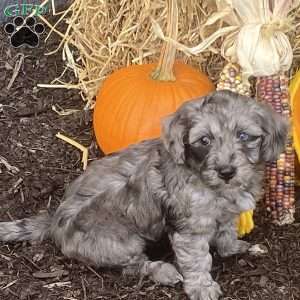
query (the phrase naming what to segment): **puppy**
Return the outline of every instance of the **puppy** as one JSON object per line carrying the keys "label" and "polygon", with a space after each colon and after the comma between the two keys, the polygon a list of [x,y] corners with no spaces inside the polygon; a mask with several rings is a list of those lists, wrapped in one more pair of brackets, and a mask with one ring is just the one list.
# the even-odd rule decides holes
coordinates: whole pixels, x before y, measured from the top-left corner
{"label": "puppy", "polygon": [[[228,91],[219,91],[202,98],[187,102],[163,122],[162,138],[145,141],[132,146],[125,150],[105,157],[91,164],[87,170],[70,185],[65,194],[64,200],[53,216],[43,215],[17,221],[0,223],[0,240],[5,241],[40,240],[51,237],[66,256],[78,259],[97,266],[122,266],[125,272],[134,272],[151,276],[154,280],[163,284],[173,285],[179,281],[183,281],[185,291],[191,300],[217,300],[221,294],[220,288],[210,275],[212,258],[209,252],[209,246],[214,245],[222,257],[247,251],[249,243],[237,239],[235,224],[236,219],[242,211],[255,209],[255,201],[261,192],[265,162],[275,160],[284,147],[288,129],[287,121],[273,111],[269,106]],[[144,252],[147,241],[157,241],[166,232],[169,236],[176,258],[178,270],[173,265],[160,261],[150,262]]]}

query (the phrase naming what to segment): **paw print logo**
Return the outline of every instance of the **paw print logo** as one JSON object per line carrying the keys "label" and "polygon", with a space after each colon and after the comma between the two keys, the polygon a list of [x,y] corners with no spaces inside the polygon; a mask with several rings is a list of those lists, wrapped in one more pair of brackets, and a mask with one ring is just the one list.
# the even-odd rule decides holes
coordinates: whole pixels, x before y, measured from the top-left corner
{"label": "paw print logo", "polygon": [[43,23],[37,23],[34,17],[24,18],[20,16],[14,17],[13,23],[7,23],[4,28],[5,32],[10,35],[10,42],[13,47],[18,48],[22,46],[22,45],[26,45],[32,48],[39,46],[39,36],[43,33],[45,29]]}

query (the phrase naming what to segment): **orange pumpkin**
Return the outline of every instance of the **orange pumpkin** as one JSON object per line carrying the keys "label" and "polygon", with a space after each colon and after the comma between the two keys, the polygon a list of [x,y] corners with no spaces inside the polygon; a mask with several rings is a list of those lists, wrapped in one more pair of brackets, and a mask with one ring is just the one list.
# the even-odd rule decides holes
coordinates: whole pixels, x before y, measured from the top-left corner
{"label": "orange pumpkin", "polygon": [[94,129],[97,141],[104,153],[110,153],[119,150],[139,141],[160,136],[161,118],[173,112],[184,102],[190,99],[207,94],[213,90],[214,86],[204,74],[198,72],[189,66],[179,62],[174,65],[174,72],[176,77],[176,81],[165,81],[153,80],[150,75],[156,64],[148,64],[132,66],[118,70],[106,79],[98,96],[94,111]]}
{"label": "orange pumpkin", "polygon": [[[102,150],[106,154],[120,150],[130,145],[146,139],[155,138],[160,136],[161,119],[167,115],[172,113],[184,102],[191,99],[205,95],[213,90],[214,86],[206,75],[181,62],[175,62],[175,57],[176,49],[169,43],[164,45],[161,54],[159,64],[152,64],[134,65],[120,69],[108,77],[104,82],[97,96],[94,111],[93,125],[96,138],[98,143]],[[168,30],[169,36],[175,39],[177,38],[178,15],[176,0],[168,0],[169,10]]]}

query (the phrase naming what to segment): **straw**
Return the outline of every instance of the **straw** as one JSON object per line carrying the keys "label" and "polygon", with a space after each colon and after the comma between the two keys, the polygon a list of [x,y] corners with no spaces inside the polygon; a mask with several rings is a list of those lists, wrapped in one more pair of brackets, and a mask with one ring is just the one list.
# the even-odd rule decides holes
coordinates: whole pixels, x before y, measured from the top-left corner
{"label": "straw", "polygon": [[[104,79],[115,70],[133,64],[138,64],[158,61],[162,40],[154,33],[153,24],[158,23],[164,33],[166,30],[166,0],[74,0],[66,10],[60,13],[60,19],[53,25],[43,16],[39,16],[50,28],[50,34],[59,34],[61,41],[59,47],[48,53],[50,55],[62,49],[66,65],[64,72],[71,69],[75,75],[73,82],[64,82],[64,76],[57,74],[58,78],[49,83],[42,83],[38,86],[52,88],[74,88],[79,89],[83,98],[86,102],[85,109],[92,108],[98,91]],[[178,2],[179,8],[179,25],[178,42],[191,47],[197,45],[202,41],[200,29],[207,20],[216,9],[214,0],[187,0]],[[220,73],[224,65],[224,61],[219,52],[222,38],[211,45],[208,51],[189,57],[178,51],[177,57],[208,74],[214,82],[217,82]],[[293,31],[288,34],[293,48],[294,58],[291,75],[295,73],[300,63],[300,8],[294,10],[297,25]],[[61,32],[57,29],[61,22],[68,24],[65,32]],[[223,25],[218,23],[210,28],[212,33]]]}

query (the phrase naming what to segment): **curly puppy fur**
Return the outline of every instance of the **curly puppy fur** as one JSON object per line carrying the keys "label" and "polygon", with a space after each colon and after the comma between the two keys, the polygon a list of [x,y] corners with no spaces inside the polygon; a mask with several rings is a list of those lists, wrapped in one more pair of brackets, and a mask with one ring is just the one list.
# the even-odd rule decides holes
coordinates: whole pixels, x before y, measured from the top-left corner
{"label": "curly puppy fur", "polygon": [[[123,151],[110,155],[92,163],[85,172],[70,185],[65,194],[64,200],[53,216],[42,215],[13,222],[0,222],[0,241],[40,240],[49,237],[53,239],[65,255],[99,266],[121,266],[128,272],[138,272],[143,275],[148,275],[160,283],[172,285],[182,280],[186,294],[193,300],[216,300],[221,294],[220,286],[211,278],[212,257],[209,252],[209,246],[213,244],[217,249],[220,255],[225,256],[247,251],[249,244],[237,239],[235,220],[242,211],[254,209],[255,203],[261,192],[264,162],[276,159],[284,147],[288,129],[288,122],[277,114],[268,106],[249,98],[227,91],[219,91],[202,98],[187,102],[163,122],[162,139],[154,139],[134,145]],[[150,262],[144,252],[146,241],[157,241],[164,233],[168,233],[176,256],[178,270],[172,265],[161,261]]]}

